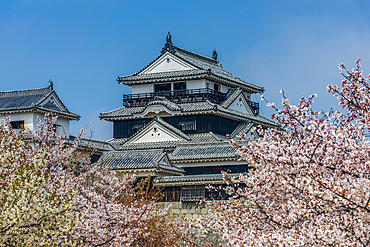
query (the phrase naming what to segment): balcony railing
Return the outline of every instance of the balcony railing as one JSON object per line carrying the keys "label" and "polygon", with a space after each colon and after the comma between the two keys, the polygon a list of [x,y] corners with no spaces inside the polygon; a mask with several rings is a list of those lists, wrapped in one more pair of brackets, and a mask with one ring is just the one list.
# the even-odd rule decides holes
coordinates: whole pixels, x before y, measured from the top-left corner
{"label": "balcony railing", "polygon": [[224,101],[226,98],[226,94],[207,88],[203,88],[199,89],[185,89],[169,91],[165,91],[144,93],[123,95],[123,105],[128,106],[138,106],[139,103],[142,102],[146,104],[151,101],[157,96],[165,97],[170,101],[182,103],[183,102],[189,102],[210,100],[211,101],[217,103]]}
{"label": "balcony railing", "polygon": [[[220,103],[227,99],[226,94],[209,88],[202,88],[200,89],[186,89],[169,91],[151,92],[147,93],[131,94],[123,94],[123,105],[127,107],[145,106],[157,96],[164,97],[173,102],[177,103],[200,102],[208,100],[214,103]],[[248,101],[248,103],[256,115],[259,113],[259,104],[255,102]]]}

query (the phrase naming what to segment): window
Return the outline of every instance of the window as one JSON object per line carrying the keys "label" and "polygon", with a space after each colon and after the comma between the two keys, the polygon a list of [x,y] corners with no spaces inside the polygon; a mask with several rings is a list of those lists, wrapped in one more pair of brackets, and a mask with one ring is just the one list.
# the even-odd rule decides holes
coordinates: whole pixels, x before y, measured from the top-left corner
{"label": "window", "polygon": [[171,83],[166,83],[164,84],[155,84],[154,87],[155,92],[170,91],[171,91]]}
{"label": "window", "polygon": [[179,122],[179,124],[177,125],[181,126],[181,130],[183,131],[192,130],[196,130],[196,121],[195,119],[192,121],[185,121]]}
{"label": "window", "polygon": [[22,129],[26,128],[24,126],[24,120],[20,120],[22,121],[12,121],[10,122],[12,129]]}
{"label": "window", "polygon": [[219,85],[215,83],[214,84],[214,91],[218,92],[219,90]]}
{"label": "window", "polygon": [[179,83],[174,83],[174,90],[182,90],[186,89],[186,82],[177,82]]}
{"label": "window", "polygon": [[61,128],[62,130],[62,125],[57,124],[53,124],[53,128],[54,132],[55,135],[59,135],[63,134]]}
{"label": "window", "polygon": [[205,187],[203,186],[190,186],[188,187],[182,187],[181,190],[181,201],[194,201],[201,200],[205,198]]}

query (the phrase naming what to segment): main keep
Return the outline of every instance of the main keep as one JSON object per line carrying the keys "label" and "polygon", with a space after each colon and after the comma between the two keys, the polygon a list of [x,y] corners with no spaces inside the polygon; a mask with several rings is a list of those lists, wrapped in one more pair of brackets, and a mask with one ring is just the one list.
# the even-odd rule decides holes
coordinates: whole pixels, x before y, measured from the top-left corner
{"label": "main keep", "polygon": [[100,119],[113,122],[114,126],[113,139],[108,141],[116,151],[108,151],[100,158],[104,165],[110,169],[132,173],[137,173],[141,178],[151,175],[159,186],[165,186],[163,201],[195,201],[205,197],[210,198],[221,199],[224,195],[211,193],[204,187],[209,184],[224,184],[221,171],[227,171],[231,174],[237,174],[247,172],[248,166],[246,162],[240,160],[234,149],[229,143],[227,136],[234,138],[241,133],[246,133],[246,138],[252,138],[257,134],[252,131],[252,127],[258,125],[265,127],[273,126],[273,122],[259,115],[259,104],[251,101],[251,94],[262,93],[265,88],[243,80],[224,70],[217,58],[217,53],[213,50],[213,56],[209,57],[189,51],[172,44],[170,32],[164,47],[157,58],[136,73],[118,77],[118,83],[132,87],[132,94],[123,95],[123,106],[117,109],[100,114]]}

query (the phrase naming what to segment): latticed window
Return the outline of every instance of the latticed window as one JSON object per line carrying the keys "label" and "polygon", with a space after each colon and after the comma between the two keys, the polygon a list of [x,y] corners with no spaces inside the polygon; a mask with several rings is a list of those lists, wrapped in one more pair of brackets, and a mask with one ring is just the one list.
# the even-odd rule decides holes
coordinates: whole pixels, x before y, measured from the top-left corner
{"label": "latticed window", "polygon": [[186,187],[182,187],[181,190],[181,201],[194,201],[201,200],[205,198],[205,187],[203,186],[188,186]]}
{"label": "latticed window", "polygon": [[183,131],[192,130],[196,130],[196,120],[192,120],[194,121],[179,122],[179,126],[181,126],[181,130]]}
{"label": "latticed window", "polygon": [[162,198],[161,196],[160,201],[165,202],[173,202],[180,201],[181,187],[167,187],[162,190]]}

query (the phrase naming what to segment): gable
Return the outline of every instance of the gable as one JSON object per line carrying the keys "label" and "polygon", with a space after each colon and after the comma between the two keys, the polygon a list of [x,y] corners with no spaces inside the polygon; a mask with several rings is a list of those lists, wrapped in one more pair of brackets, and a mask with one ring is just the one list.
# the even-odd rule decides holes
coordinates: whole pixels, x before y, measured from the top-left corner
{"label": "gable", "polygon": [[241,92],[237,98],[231,103],[227,109],[236,110],[234,111],[242,112],[248,114],[252,114],[253,116],[253,111],[251,110],[247,100],[245,98],[243,94]]}
{"label": "gable", "polygon": [[156,73],[165,72],[176,71],[189,70],[196,69],[195,67],[175,56],[169,53],[166,53],[166,54],[159,58],[159,59],[149,66],[143,71],[139,74],[145,74]]}
{"label": "gable", "polygon": [[54,110],[68,112],[66,108],[64,106],[60,100],[55,94],[56,93],[53,93],[50,95],[45,99],[41,101],[38,105],[45,108],[52,110]]}
{"label": "gable", "polygon": [[172,141],[182,141],[185,139],[180,136],[171,130],[165,127],[157,122],[153,122],[147,126],[135,136],[130,140],[126,142],[126,144],[131,143],[140,143],[151,142]]}
{"label": "gable", "polygon": [[158,160],[158,164],[167,166],[171,167],[173,166],[169,160],[166,154],[164,157],[163,155],[163,157],[159,162]]}

